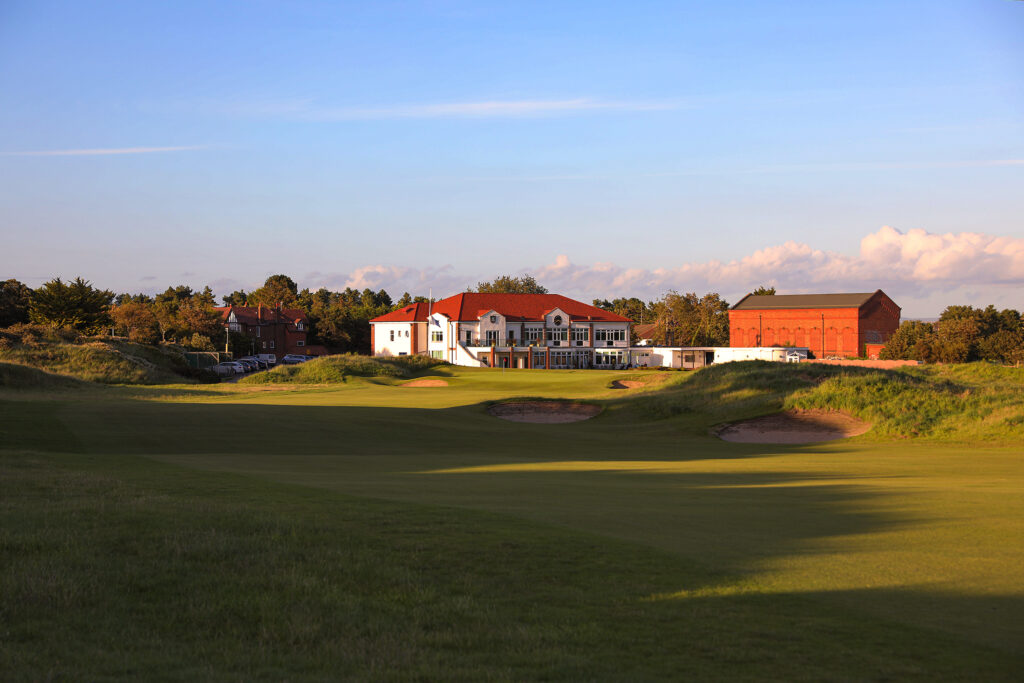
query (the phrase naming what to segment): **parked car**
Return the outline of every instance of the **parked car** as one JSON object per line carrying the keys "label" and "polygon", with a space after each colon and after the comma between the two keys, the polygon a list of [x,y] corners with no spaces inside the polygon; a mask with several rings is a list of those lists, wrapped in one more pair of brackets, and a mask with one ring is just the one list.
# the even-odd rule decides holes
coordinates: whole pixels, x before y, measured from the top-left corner
{"label": "parked car", "polygon": [[256,364],[256,369],[265,369],[269,367],[266,361],[261,360],[259,357],[247,356],[238,360],[250,362]]}
{"label": "parked car", "polygon": [[257,362],[251,359],[247,358],[241,358],[234,361],[240,364],[244,367],[246,372],[254,371],[259,369],[259,366]]}
{"label": "parked car", "polygon": [[284,364],[298,364],[306,362],[307,358],[306,356],[297,354],[288,354],[283,357],[281,362]]}
{"label": "parked car", "polygon": [[234,376],[236,373],[236,368],[234,362],[222,362],[208,368],[210,371],[215,373],[219,376]]}
{"label": "parked car", "polygon": [[208,368],[219,376],[233,376],[239,374],[244,374],[246,371],[245,367],[239,363],[234,361],[224,361]]}
{"label": "parked car", "polygon": [[270,366],[274,366],[277,361],[276,354],[258,354],[257,357],[266,362]]}

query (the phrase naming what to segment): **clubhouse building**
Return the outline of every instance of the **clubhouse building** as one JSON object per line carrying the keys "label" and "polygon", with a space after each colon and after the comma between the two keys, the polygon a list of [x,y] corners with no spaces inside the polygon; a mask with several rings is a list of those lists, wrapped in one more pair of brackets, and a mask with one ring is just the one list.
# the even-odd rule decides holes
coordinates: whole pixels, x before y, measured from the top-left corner
{"label": "clubhouse building", "polygon": [[630,363],[629,350],[631,320],[596,307],[557,294],[506,294],[462,293],[429,304],[416,303],[371,320],[371,344],[374,356],[393,356],[425,354],[457,365],[483,367],[562,369],[567,368],[621,368]]}

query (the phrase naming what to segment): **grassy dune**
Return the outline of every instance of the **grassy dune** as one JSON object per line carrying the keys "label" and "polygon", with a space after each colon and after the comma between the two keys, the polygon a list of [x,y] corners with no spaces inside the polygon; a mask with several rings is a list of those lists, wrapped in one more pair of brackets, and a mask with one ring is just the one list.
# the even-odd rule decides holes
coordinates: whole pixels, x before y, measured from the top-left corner
{"label": "grassy dune", "polygon": [[[1012,409],[1020,377],[983,368],[947,368],[893,375],[816,366],[768,366],[750,363],[679,375],[645,390],[614,390],[611,383],[632,375],[605,371],[502,371],[441,367],[412,369],[404,375],[347,376],[343,383],[114,388],[82,398],[63,390],[38,398],[0,388],[0,622],[0,668],[11,678],[247,678],[642,679],[1015,680],[1024,664],[1024,524],[1024,451],[992,416]],[[867,411],[882,395],[904,403],[887,418],[900,430],[901,411],[938,390],[946,386],[916,438],[894,438],[883,429],[849,441],[796,447],[725,443],[706,436],[713,424],[836,396],[852,411]],[[520,395],[602,402],[605,412],[589,422],[559,425],[509,424],[486,415],[486,403]],[[967,428],[944,432],[966,404],[979,412],[985,446],[966,445]],[[448,387],[403,387],[408,376],[445,378]]]}
{"label": "grassy dune", "polygon": [[0,331],[0,362],[32,368],[48,373],[101,384],[162,384],[195,382],[195,373],[189,369],[182,354],[169,349],[108,338],[82,339],[73,332],[49,329],[44,327],[23,325]]}

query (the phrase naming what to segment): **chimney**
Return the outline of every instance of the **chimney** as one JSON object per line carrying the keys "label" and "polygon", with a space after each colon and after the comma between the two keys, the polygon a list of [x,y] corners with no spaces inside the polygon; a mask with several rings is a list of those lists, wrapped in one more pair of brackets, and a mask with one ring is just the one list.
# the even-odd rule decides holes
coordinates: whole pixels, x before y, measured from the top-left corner
{"label": "chimney", "polygon": [[257,315],[258,319],[258,322],[262,322],[262,310],[263,304],[259,302],[258,307]]}

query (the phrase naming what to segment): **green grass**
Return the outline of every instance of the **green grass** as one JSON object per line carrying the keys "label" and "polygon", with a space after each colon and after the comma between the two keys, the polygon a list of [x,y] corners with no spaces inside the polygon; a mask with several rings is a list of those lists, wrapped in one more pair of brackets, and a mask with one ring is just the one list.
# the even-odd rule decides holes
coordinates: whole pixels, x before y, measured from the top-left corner
{"label": "green grass", "polygon": [[39,326],[22,325],[0,330],[0,362],[32,368],[48,373],[101,384],[162,384],[195,382],[195,373],[189,369],[182,354],[171,349],[121,340],[104,338],[82,338],[72,331],[51,329]]}
{"label": "green grass", "polygon": [[[427,679],[1014,680],[1024,664],[1024,484],[1024,449],[980,419],[983,447],[965,444],[970,426],[948,433],[938,428],[966,405],[989,416],[1010,405],[1020,377],[989,368],[942,368],[892,376],[893,398],[877,386],[879,374],[826,367],[739,364],[671,377],[659,388],[625,392],[608,388],[627,374],[602,371],[504,371],[439,367],[411,370],[408,376],[443,376],[449,387],[406,388],[402,376],[350,376],[344,384],[109,388],[104,391],[27,393],[0,388],[0,668],[7,678]],[[783,446],[725,443],[706,436],[713,424],[827,396],[906,401],[913,391],[946,385],[967,404],[942,401],[925,438],[895,439],[884,431],[833,444]],[[509,424],[486,415],[486,404],[518,396],[598,401],[607,409],[589,422],[559,425]]]}
{"label": "green grass", "polygon": [[239,383],[250,384],[268,384],[281,383],[304,384],[321,384],[344,383],[350,378],[377,377],[407,378],[442,365],[442,362],[423,356],[414,356],[387,358],[375,358],[353,354],[328,356],[293,365],[280,365],[267,372],[259,373],[243,378]]}

